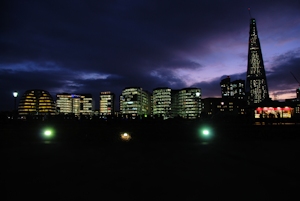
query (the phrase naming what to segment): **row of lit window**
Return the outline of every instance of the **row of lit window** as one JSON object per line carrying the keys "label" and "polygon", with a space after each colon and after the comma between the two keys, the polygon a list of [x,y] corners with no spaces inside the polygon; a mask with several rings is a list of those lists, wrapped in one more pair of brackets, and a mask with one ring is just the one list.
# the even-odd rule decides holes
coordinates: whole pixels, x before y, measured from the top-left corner
{"label": "row of lit window", "polygon": [[111,100],[113,99],[110,97],[100,97],[100,101],[104,101]]}
{"label": "row of lit window", "polygon": [[167,99],[171,99],[171,96],[156,96],[152,98],[154,99],[153,100],[164,98]]}

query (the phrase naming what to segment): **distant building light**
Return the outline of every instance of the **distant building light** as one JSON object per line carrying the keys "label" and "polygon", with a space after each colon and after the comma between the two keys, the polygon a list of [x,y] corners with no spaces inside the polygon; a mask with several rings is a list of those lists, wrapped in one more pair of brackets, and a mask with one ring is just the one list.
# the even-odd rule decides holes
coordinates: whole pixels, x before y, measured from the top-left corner
{"label": "distant building light", "polygon": [[70,96],[73,98],[79,98],[81,96],[73,94]]}

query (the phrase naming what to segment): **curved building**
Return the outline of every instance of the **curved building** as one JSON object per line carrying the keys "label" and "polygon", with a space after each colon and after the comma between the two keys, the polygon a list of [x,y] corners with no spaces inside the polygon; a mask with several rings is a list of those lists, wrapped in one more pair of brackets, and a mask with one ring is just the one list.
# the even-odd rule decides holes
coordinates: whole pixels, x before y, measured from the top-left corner
{"label": "curved building", "polygon": [[18,108],[18,111],[19,115],[55,115],[56,113],[54,100],[48,91],[38,89],[35,89],[31,90],[27,90],[23,95],[20,100]]}
{"label": "curved building", "polygon": [[172,91],[170,88],[166,87],[161,87],[163,88],[158,88],[154,89],[152,93],[153,98],[152,102],[153,110],[153,115],[156,115],[164,117],[165,119],[169,117],[171,113],[171,105],[172,95]]}
{"label": "curved building", "polygon": [[201,88],[185,88],[178,90],[174,90],[167,87],[157,88],[153,90],[152,100],[153,110],[153,115],[157,115],[166,119],[175,117],[179,117],[187,119],[195,119],[200,117],[201,113],[202,104],[201,103]]}
{"label": "curved building", "polygon": [[179,114],[180,117],[188,119],[195,119],[200,117],[201,113],[201,105],[202,107],[201,100],[201,89],[199,88],[184,88],[180,90],[179,90],[178,94]]}

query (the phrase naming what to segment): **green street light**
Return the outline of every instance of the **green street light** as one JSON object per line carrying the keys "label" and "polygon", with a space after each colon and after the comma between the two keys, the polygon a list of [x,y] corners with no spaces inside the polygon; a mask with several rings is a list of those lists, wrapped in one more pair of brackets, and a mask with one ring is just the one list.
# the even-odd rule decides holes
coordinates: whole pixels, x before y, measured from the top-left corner
{"label": "green street light", "polygon": [[198,133],[199,138],[202,140],[207,141],[207,140],[210,141],[214,138],[213,132],[211,127],[207,126],[202,126],[204,127],[199,128]]}
{"label": "green street light", "polygon": [[209,130],[205,129],[205,131],[204,129],[202,133],[204,134],[202,135],[208,136],[209,134]]}
{"label": "green street light", "polygon": [[41,133],[41,138],[44,140],[54,140],[55,136],[55,130],[51,128],[45,128]]}
{"label": "green street light", "polygon": [[50,137],[52,134],[51,130],[46,130],[44,133],[44,135]]}

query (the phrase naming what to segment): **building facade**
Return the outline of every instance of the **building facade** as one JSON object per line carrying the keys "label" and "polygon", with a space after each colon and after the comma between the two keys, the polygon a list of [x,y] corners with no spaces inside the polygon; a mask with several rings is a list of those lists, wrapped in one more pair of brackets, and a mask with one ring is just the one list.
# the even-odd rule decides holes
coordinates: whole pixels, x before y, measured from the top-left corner
{"label": "building facade", "polygon": [[195,119],[200,117],[201,113],[202,106],[201,105],[201,89],[197,88],[185,88],[178,91],[178,108],[179,116],[186,119]]}
{"label": "building facade", "polygon": [[186,119],[195,119],[200,117],[201,113],[201,89],[197,88],[186,88],[178,90],[174,90],[170,88],[166,87],[158,88],[153,90],[152,96],[152,100],[153,116],[158,117],[165,119],[179,117]]}
{"label": "building facade", "polygon": [[20,116],[33,115],[55,115],[56,113],[54,100],[48,91],[38,89],[34,89],[32,90],[27,90],[22,96],[19,103],[18,109],[18,113]]}
{"label": "building facade", "polygon": [[230,77],[228,76],[224,79],[222,79],[220,83],[221,91],[222,98],[234,98],[242,100],[246,99],[245,98],[245,81],[243,80],[236,80],[231,82]]}
{"label": "building facade", "polygon": [[93,99],[91,94],[82,94],[80,95],[76,94],[62,93],[56,95],[56,108],[59,114],[74,114],[75,116],[82,115],[92,115],[93,113]]}
{"label": "building facade", "polygon": [[152,114],[155,116],[162,117],[165,119],[169,118],[171,115],[171,111],[172,91],[170,88],[166,87],[164,88],[157,88],[153,90],[152,95]]}
{"label": "building facade", "polygon": [[120,97],[120,111],[122,115],[129,118],[132,117],[133,119],[139,116],[140,117],[144,117],[150,115],[151,111],[151,96],[149,92],[143,90],[142,88],[138,87],[128,87],[124,89],[123,89],[122,93]]}
{"label": "building facade", "polygon": [[230,79],[230,78],[228,75],[226,78],[222,79],[220,83],[222,98],[232,98],[233,96],[233,92],[232,85]]}
{"label": "building facade", "polygon": [[238,79],[240,80],[236,80],[231,83],[232,85],[233,95],[235,99],[244,100],[245,100],[246,91],[245,90],[245,80],[244,80]]}
{"label": "building facade", "polygon": [[251,18],[250,21],[249,43],[248,50],[248,57],[247,72],[246,85],[247,99],[248,105],[250,105],[259,103],[270,100],[269,99],[269,95],[267,82],[264,64],[262,54],[260,42],[258,37],[258,33],[256,24],[256,20],[253,18]]}
{"label": "building facade", "polygon": [[81,94],[80,97],[80,114],[83,115],[93,115],[93,111],[94,107],[92,95],[90,94]]}
{"label": "building facade", "polygon": [[[63,114],[79,114],[79,106],[80,99],[73,95],[66,93],[62,93],[60,94],[56,94],[56,106],[58,113]],[[76,106],[77,104],[78,106]]]}
{"label": "building facade", "polygon": [[114,109],[115,99],[115,94],[109,91],[104,91],[106,92],[100,92],[99,111],[100,115],[114,115],[115,107]]}
{"label": "building facade", "polygon": [[234,99],[212,98],[204,98],[206,99],[202,99],[202,116],[207,117],[211,117],[222,118],[222,117],[230,115],[230,116],[237,115],[245,115],[247,112],[247,105],[245,100]]}
{"label": "building facade", "polygon": [[181,107],[179,103],[179,91],[181,90],[176,89],[178,90],[172,90],[171,97],[172,98],[171,101],[171,117],[180,117],[180,113]]}

